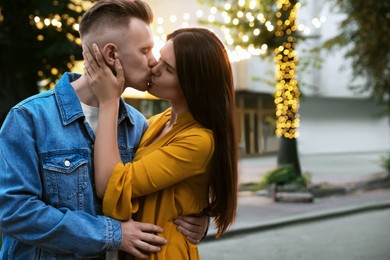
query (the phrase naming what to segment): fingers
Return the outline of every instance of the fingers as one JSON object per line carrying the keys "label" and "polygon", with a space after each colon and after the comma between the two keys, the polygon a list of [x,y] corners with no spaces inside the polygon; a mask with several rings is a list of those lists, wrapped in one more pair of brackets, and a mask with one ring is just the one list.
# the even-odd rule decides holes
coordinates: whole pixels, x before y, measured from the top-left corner
{"label": "fingers", "polygon": [[[156,253],[160,251],[162,249],[158,246],[152,245],[144,241],[140,240],[135,244],[135,247],[130,250],[133,255],[138,254],[135,256],[142,258],[148,258],[148,255],[151,253]],[[132,253],[133,252],[135,253]]]}
{"label": "fingers", "polygon": [[134,222],[143,232],[154,233],[162,233],[163,231],[164,230],[160,227],[156,225],[148,223],[144,223],[135,221]]}
{"label": "fingers", "polygon": [[187,240],[191,242],[196,244],[200,242],[203,238],[205,235],[209,225],[210,218],[205,215],[201,215],[203,216],[179,216],[174,222],[178,227],[177,226],[178,231],[185,235]]}
{"label": "fingers", "polygon": [[131,254],[137,258],[143,259],[147,259],[150,257],[147,254],[142,252],[136,248],[132,248],[128,250],[122,249],[125,251]]}
{"label": "fingers", "polygon": [[[98,72],[100,68],[100,64],[95,58],[92,54],[91,51],[88,46],[84,45],[83,44],[83,49],[84,63],[85,65],[83,66],[87,67],[90,73],[96,73]],[[93,44],[93,50],[96,57],[96,53],[99,53],[101,59],[101,54],[99,50],[96,50],[96,48],[98,49],[97,45],[95,44]]]}
{"label": "fingers", "polygon": [[165,238],[157,236],[156,233],[160,233],[164,230],[158,226],[151,224],[142,223],[130,220],[122,223],[122,238],[121,249],[143,259],[150,253],[160,252],[161,248],[159,248],[167,243],[167,241]]}
{"label": "fingers", "polygon": [[96,74],[95,71],[96,63],[88,47],[84,45],[83,46],[84,67],[84,72],[87,78],[91,83],[93,79],[93,78]]}
{"label": "fingers", "polygon": [[101,64],[103,64],[103,58],[101,52],[96,43],[93,43],[92,46],[93,49],[95,54],[96,59],[93,61],[96,61],[92,64],[95,65],[99,67],[101,67]]}
{"label": "fingers", "polygon": [[196,244],[198,244],[202,238],[204,234],[204,229],[203,227],[193,223],[189,222],[186,221],[180,218],[174,220],[174,222],[177,226],[177,230],[184,235],[189,242]]}
{"label": "fingers", "polygon": [[143,233],[141,240],[146,243],[148,243],[144,245],[153,245],[152,247],[142,248],[142,249],[146,251],[150,251],[155,250],[161,246],[165,245],[167,244],[167,240],[165,238],[158,236],[154,234],[147,233]]}
{"label": "fingers", "polygon": [[115,56],[115,65],[116,77],[118,81],[121,85],[124,85],[125,80],[124,77],[124,73],[123,68],[120,61],[117,56],[117,53]]}

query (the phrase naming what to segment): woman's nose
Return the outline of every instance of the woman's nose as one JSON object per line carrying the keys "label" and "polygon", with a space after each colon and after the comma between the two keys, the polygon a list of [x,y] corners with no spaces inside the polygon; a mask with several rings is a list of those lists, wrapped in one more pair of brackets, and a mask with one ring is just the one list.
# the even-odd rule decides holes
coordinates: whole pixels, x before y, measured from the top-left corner
{"label": "woman's nose", "polygon": [[153,68],[152,66],[152,70],[151,70],[153,75],[158,76],[160,76],[160,72],[158,63],[156,61],[156,64]]}

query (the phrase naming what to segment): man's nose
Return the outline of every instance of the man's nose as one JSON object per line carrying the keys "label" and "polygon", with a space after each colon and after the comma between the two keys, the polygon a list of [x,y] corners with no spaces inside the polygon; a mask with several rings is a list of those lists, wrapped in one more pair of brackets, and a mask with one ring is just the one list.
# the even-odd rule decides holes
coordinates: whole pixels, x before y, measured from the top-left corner
{"label": "man's nose", "polygon": [[151,58],[150,56],[148,64],[150,68],[152,68],[157,65],[157,61],[153,55],[151,55]]}

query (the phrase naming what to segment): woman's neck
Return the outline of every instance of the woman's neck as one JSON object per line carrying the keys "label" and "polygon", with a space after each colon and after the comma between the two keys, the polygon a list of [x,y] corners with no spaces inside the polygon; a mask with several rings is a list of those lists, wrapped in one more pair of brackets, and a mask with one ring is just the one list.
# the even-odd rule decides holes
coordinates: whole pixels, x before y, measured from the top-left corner
{"label": "woman's neck", "polygon": [[176,122],[178,116],[184,114],[188,113],[189,111],[188,107],[186,103],[187,102],[181,102],[179,106],[177,103],[175,104],[171,102],[171,117],[169,122],[168,120],[168,124],[169,126],[173,126]]}

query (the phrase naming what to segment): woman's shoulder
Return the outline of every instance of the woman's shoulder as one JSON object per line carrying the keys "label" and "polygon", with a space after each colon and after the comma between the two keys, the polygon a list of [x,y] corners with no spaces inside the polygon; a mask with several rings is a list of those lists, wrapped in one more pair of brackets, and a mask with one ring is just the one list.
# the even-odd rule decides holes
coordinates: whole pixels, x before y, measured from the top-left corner
{"label": "woman's shoulder", "polygon": [[199,150],[213,150],[214,148],[214,136],[212,131],[195,122],[194,124],[193,124],[184,131],[177,133],[177,137],[181,140],[185,140],[185,141],[189,146],[194,147],[198,147]]}

